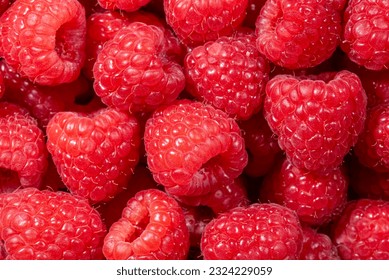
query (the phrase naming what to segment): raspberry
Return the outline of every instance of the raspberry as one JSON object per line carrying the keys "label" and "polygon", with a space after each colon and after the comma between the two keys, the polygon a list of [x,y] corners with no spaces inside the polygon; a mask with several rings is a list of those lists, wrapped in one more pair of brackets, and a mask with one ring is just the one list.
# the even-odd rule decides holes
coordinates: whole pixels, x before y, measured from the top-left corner
{"label": "raspberry", "polygon": [[149,189],[137,193],[133,198],[128,201],[126,208],[124,208],[121,219],[120,219],[112,225],[104,240],[103,253],[107,259],[152,259],[156,260],[169,259],[185,259],[189,250],[189,233],[186,225],[184,213],[182,209],[174,199],[162,191],[154,189]]}
{"label": "raspberry", "polygon": [[166,50],[166,39],[162,30],[158,27],[139,22],[134,22],[117,32],[114,38],[105,43],[102,49],[99,53],[93,69],[95,80],[93,85],[97,95],[101,97],[103,102],[107,105],[124,111],[137,112],[152,111],[161,105],[170,103],[176,99],[185,86],[185,78],[181,66],[165,57],[164,54]]}
{"label": "raspberry", "polygon": [[349,202],[338,220],[334,223],[332,235],[332,239],[338,249],[339,255],[342,259],[380,259],[385,260],[389,259],[389,201],[366,199],[359,199]]}
{"label": "raspberry", "polygon": [[248,0],[238,1],[239,0],[198,1],[172,0],[164,0],[164,8],[167,22],[172,28],[179,39],[186,45],[192,47],[203,44],[208,41],[216,40],[218,37],[232,35],[234,31],[238,28],[245,18],[245,12],[248,4]]}
{"label": "raspberry", "polygon": [[279,162],[271,172],[266,175],[260,191],[260,201],[269,201],[281,204],[295,211],[302,223],[314,226],[319,226],[330,221],[334,215],[339,213],[346,202],[348,186],[348,179],[344,171],[339,168],[331,170],[326,173],[321,173],[311,172],[295,167],[289,160],[285,159]]}
{"label": "raspberry", "polygon": [[303,246],[302,251],[299,258],[301,260],[339,260],[340,258],[336,247],[328,235],[320,233],[313,229],[308,227],[303,227]]}
{"label": "raspberry", "polygon": [[85,12],[83,6],[76,0],[18,0],[0,17],[0,54],[10,66],[16,69],[35,83],[46,85],[55,85],[74,81],[79,76],[85,57],[85,41],[86,25]]}
{"label": "raspberry", "polygon": [[247,206],[249,202],[246,191],[244,181],[240,176],[231,183],[227,185],[223,184],[218,185],[217,183],[214,187],[216,189],[204,195],[194,196],[182,196],[174,197],[185,206],[204,206],[210,208],[216,214],[222,213],[239,206]]}
{"label": "raspberry", "polygon": [[233,117],[240,119],[248,119],[260,110],[263,102],[264,94],[264,88],[269,78],[269,66],[267,61],[257,50],[255,44],[255,35],[240,35],[232,37],[221,37],[215,41],[211,41],[195,48],[186,56],[184,66],[187,84],[185,89],[198,99],[203,100],[224,111]]}
{"label": "raspberry", "polygon": [[343,38],[341,46],[342,50],[346,53],[351,60],[360,65],[372,70],[378,70],[387,69],[389,66],[389,41],[387,35],[389,20],[388,11],[389,13],[389,8],[386,1],[382,0],[350,0],[344,13],[344,25]]}
{"label": "raspberry", "polygon": [[262,8],[266,2],[266,0],[248,0],[248,5],[246,10],[246,14],[245,18],[243,22],[243,25],[253,29],[255,29],[255,27],[256,21],[259,15]]}
{"label": "raspberry", "polygon": [[38,126],[36,120],[31,117],[25,109],[14,104],[2,101],[0,104],[0,159],[0,171],[2,179],[2,183],[8,184],[8,187],[0,186],[1,191],[3,187],[6,189],[15,189],[11,186],[16,182],[22,187],[31,187],[40,188],[44,176],[47,169],[48,161],[48,154],[45,143],[44,135],[42,131]]}
{"label": "raspberry", "polygon": [[159,109],[150,117],[146,123],[144,139],[148,165],[156,182],[162,184],[170,195],[181,195],[194,196],[208,193],[213,190],[216,184],[229,184],[242,173],[247,163],[247,155],[239,127],[235,120],[227,116],[224,112],[213,107],[196,101],[182,100]]}
{"label": "raspberry", "polygon": [[7,259],[44,259],[48,260],[63,259],[103,259],[102,246],[106,230],[97,211],[88,204],[87,200],[77,197],[65,192],[53,192],[46,190],[41,191],[34,188],[18,189],[14,193],[0,194],[0,243],[4,242],[3,250]]}
{"label": "raspberry", "polygon": [[264,113],[270,127],[278,137],[279,145],[285,152],[289,160],[297,167],[313,171],[328,170],[338,167],[343,161],[344,157],[355,144],[359,135],[362,130],[366,116],[366,110],[367,98],[358,76],[348,71],[344,70],[339,72],[325,73],[307,78],[288,75],[279,75],[271,79],[266,86],[266,95],[264,103]]}
{"label": "raspberry", "polygon": [[303,237],[302,232],[302,228],[296,214],[291,210],[278,204],[266,203],[260,204],[254,203],[247,207],[239,207],[223,213],[206,225],[201,242],[201,249],[204,259],[298,259],[302,248]]}
{"label": "raspberry", "polygon": [[345,0],[333,1],[309,0],[268,0],[264,5],[256,21],[257,46],[259,51],[266,56],[269,60],[278,65],[286,68],[295,69],[312,67],[317,65],[330,58],[340,43],[341,31],[342,10],[346,2]]}
{"label": "raspberry", "polygon": [[81,76],[76,80],[70,83],[53,86],[44,86],[35,84],[26,78],[21,76],[18,72],[3,61],[0,61],[0,73],[3,73],[5,87],[4,100],[17,104],[26,108],[33,117],[37,120],[40,127],[45,128],[50,120],[57,112],[69,110],[74,108],[77,97],[84,95],[90,90],[90,86],[85,78]]}
{"label": "raspberry", "polygon": [[362,164],[378,172],[389,172],[389,108],[385,102],[384,104],[378,105],[372,108],[368,111],[367,118],[364,129],[359,138],[354,150],[357,157]]}
{"label": "raspberry", "polygon": [[244,173],[252,177],[258,177],[263,176],[270,171],[272,167],[277,160],[282,155],[280,147],[279,147],[277,138],[271,130],[270,128],[261,111],[261,112],[256,114],[249,119],[244,121],[240,121],[239,125],[242,130],[242,134],[245,141],[246,149],[248,153],[248,163],[245,168]]}
{"label": "raspberry", "polygon": [[108,201],[125,188],[132,174],[132,169],[138,164],[140,140],[138,121],[133,116],[108,108],[100,110],[93,114],[85,116],[80,113],[68,112],[59,112],[51,119],[47,127],[47,146],[59,173],[63,181],[72,193],[87,198],[93,203]]}

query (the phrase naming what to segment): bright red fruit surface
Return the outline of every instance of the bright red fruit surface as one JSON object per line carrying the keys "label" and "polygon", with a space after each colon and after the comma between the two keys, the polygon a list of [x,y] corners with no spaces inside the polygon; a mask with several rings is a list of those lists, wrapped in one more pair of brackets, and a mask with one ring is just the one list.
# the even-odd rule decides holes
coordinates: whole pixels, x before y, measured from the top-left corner
{"label": "bright red fruit surface", "polygon": [[136,118],[127,114],[113,109],[104,108],[91,115],[84,115],[72,112],[58,112],[50,121],[47,128],[47,146],[59,173],[66,186],[73,193],[89,199],[93,203],[110,200],[126,187],[139,158],[140,137],[139,124]]}
{"label": "bright red fruit surface", "polygon": [[79,75],[85,59],[85,43],[86,25],[85,10],[78,0],[57,0],[53,1],[45,0],[21,0],[14,3],[0,18],[0,54],[10,66],[15,68],[30,79],[36,83],[44,85],[55,85],[74,81]]}
{"label": "bright red fruit surface", "polygon": [[43,260],[78,259],[103,259],[102,249],[103,239],[106,233],[105,227],[97,211],[90,206],[87,200],[77,197],[65,192],[53,192],[45,190],[41,191],[34,188],[19,189],[12,193],[6,193],[0,194],[0,245],[3,241],[2,249],[6,258],[11,260],[22,259],[26,260],[39,259]]}
{"label": "bright red fruit surface", "polygon": [[263,203],[261,204],[252,204],[247,207],[239,207],[223,213],[208,223],[204,230],[201,242],[201,249],[205,260],[206,259],[236,260],[241,259],[298,259],[302,248],[303,237],[301,225],[294,211],[281,205],[269,203]]}
{"label": "bright red fruit surface", "polygon": [[227,184],[240,175],[247,163],[247,155],[238,124],[224,112],[204,103],[186,100],[181,100],[170,105],[162,107],[156,111],[148,120],[145,128],[144,141],[148,165],[156,181],[164,186],[171,195],[200,195],[208,193],[214,189],[215,185]]}
{"label": "bright red fruit surface", "polygon": [[297,167],[309,170],[323,171],[338,167],[343,161],[344,157],[355,144],[363,128],[366,116],[367,97],[358,76],[345,70],[335,73],[325,73],[305,78],[288,75],[278,75],[270,80],[266,87],[266,95],[264,103],[264,113],[270,127],[278,137],[278,143],[285,152],[289,160]]}
{"label": "bright red fruit surface", "polygon": [[318,232],[311,228],[307,227],[303,227],[303,248],[299,258],[302,260],[339,260],[340,258],[338,253],[337,248],[328,235]]}
{"label": "bright red fruit surface", "polygon": [[104,241],[103,253],[107,259],[121,260],[132,259],[151,259],[155,260],[172,259],[186,259],[189,249],[189,232],[187,227],[183,210],[174,199],[162,191],[154,189],[149,189],[137,193],[133,198],[128,201],[127,205],[124,209],[121,218],[112,225]]}

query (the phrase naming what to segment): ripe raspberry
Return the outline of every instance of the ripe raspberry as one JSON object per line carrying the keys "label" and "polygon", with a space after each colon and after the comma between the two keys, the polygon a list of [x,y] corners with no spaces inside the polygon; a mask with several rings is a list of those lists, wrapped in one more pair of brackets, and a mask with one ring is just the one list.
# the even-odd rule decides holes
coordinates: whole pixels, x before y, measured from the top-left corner
{"label": "ripe raspberry", "polygon": [[138,164],[140,140],[138,121],[133,117],[113,109],[102,109],[97,112],[88,116],[72,112],[59,112],[51,119],[47,127],[47,146],[59,173],[63,181],[72,193],[87,198],[93,203],[109,200],[125,188],[132,174],[132,169]]}
{"label": "ripe raspberry", "polygon": [[213,220],[205,227],[201,242],[201,248],[204,259],[231,259],[235,260],[240,259],[298,259],[302,248],[303,239],[301,226],[297,216],[293,211],[280,205],[269,203],[258,204],[254,203],[247,207],[239,207],[223,213]]}
{"label": "ripe raspberry", "polygon": [[110,10],[120,10],[128,12],[133,12],[138,10],[142,7],[148,4],[151,0],[97,0],[98,4],[105,9]]}
{"label": "ripe raspberry", "polygon": [[262,106],[264,95],[264,88],[269,78],[269,66],[267,61],[257,50],[255,44],[255,36],[251,34],[249,35],[240,35],[232,37],[221,37],[214,41],[210,41],[193,49],[185,58],[184,66],[186,79],[186,90],[198,99],[203,100],[224,111],[233,117],[240,119],[248,119],[260,110]]}
{"label": "ripe raspberry", "polygon": [[333,1],[311,0],[270,0],[266,2],[261,11],[256,22],[257,46],[259,51],[267,57],[272,62],[280,66],[292,69],[306,68],[318,65],[327,59],[333,54],[340,42],[341,32],[341,16],[346,0]]}
{"label": "ripe raspberry", "polygon": [[334,216],[340,212],[346,203],[348,186],[348,179],[344,171],[339,168],[331,170],[326,173],[318,173],[297,168],[289,160],[285,159],[277,163],[271,172],[266,175],[260,191],[260,201],[268,201],[281,204],[295,211],[302,223],[314,226],[319,226],[330,221]]}
{"label": "ripe raspberry", "polygon": [[21,74],[26,76],[35,83],[46,85],[56,85],[73,81],[79,76],[85,57],[85,41],[86,25],[85,12],[83,6],[76,0],[18,0],[0,17],[0,54],[10,66],[18,70]]}
{"label": "ripe raspberry", "polygon": [[157,183],[162,184],[171,195],[180,195],[195,196],[209,193],[218,185],[230,183],[241,174],[247,163],[247,155],[239,127],[235,120],[229,117],[222,111],[200,102],[185,100],[181,100],[158,109],[146,123],[144,139],[148,165]]}
{"label": "ripe raspberry", "polygon": [[364,166],[355,157],[352,161],[350,169],[350,190],[355,193],[358,198],[365,198],[376,199],[389,200],[389,172],[377,172],[374,170]]}
{"label": "ripe raspberry", "polygon": [[240,176],[231,183],[227,185],[225,184],[215,184],[214,190],[209,193],[203,195],[195,196],[179,196],[175,197],[178,201],[184,205],[189,206],[204,206],[210,208],[216,214],[228,211],[236,207],[240,207],[247,206],[249,203],[245,186],[244,181]]}
{"label": "ripe raspberry", "polygon": [[385,104],[377,105],[369,110],[367,116],[364,129],[359,138],[354,150],[357,157],[362,164],[378,172],[389,172],[389,108],[386,102]]}
{"label": "ripe raspberry", "polygon": [[303,246],[302,251],[299,258],[301,260],[339,260],[340,258],[336,246],[332,242],[332,241],[328,235],[320,233],[313,229],[308,227],[303,227]]}
{"label": "ripe raspberry", "polygon": [[198,207],[182,206],[184,212],[186,223],[190,236],[190,246],[199,249],[202,235],[205,227],[215,216],[214,212],[209,208],[200,206]]}
{"label": "ripe raspberry", "polygon": [[135,168],[131,177],[128,184],[122,192],[111,200],[105,203],[99,204],[97,208],[102,217],[107,228],[110,228],[112,224],[120,219],[122,214],[123,209],[125,208],[128,200],[135,196],[136,193],[142,190],[149,189],[156,189],[160,187],[154,180],[149,170],[145,166],[138,164]]}
{"label": "ripe raspberry", "polygon": [[26,78],[21,76],[18,72],[3,61],[0,61],[0,72],[4,77],[5,89],[4,100],[17,104],[26,108],[33,117],[36,118],[40,127],[45,128],[50,120],[57,112],[69,110],[73,109],[77,98],[88,93],[91,87],[88,83],[86,79],[81,76],[73,82],[54,86],[44,86],[35,84]]}
{"label": "ripe raspberry", "polygon": [[222,36],[228,36],[232,34],[243,21],[246,14],[246,9],[248,4],[248,0],[238,1],[239,0],[198,1],[172,0],[164,0],[164,8],[167,22],[172,28],[179,39],[188,46],[192,47],[203,44],[208,41],[212,41]]}
{"label": "ripe raspberry", "polygon": [[350,201],[341,215],[339,219],[334,225],[332,235],[332,239],[338,249],[339,255],[342,259],[374,259],[389,260],[389,201],[366,199],[360,199],[358,200]]}
{"label": "ripe raspberry", "polygon": [[48,260],[63,259],[103,259],[102,250],[103,240],[106,230],[97,211],[88,204],[87,200],[77,197],[65,192],[53,192],[46,190],[41,191],[34,188],[27,188],[25,189],[20,189],[12,193],[0,194],[0,242],[4,242],[4,251],[7,259],[44,259]]}
{"label": "ripe raspberry", "polygon": [[14,104],[2,101],[0,105],[0,170],[2,177],[2,183],[7,182],[8,186],[0,186],[0,191],[4,187],[3,190],[12,188],[13,182],[18,182],[20,187],[31,187],[40,188],[44,176],[47,169],[47,160],[48,154],[45,143],[44,135],[42,131],[38,126],[37,122],[31,117],[25,109]]}
{"label": "ripe raspberry", "polygon": [[248,163],[245,168],[244,173],[252,177],[258,177],[263,176],[270,171],[274,164],[282,155],[280,147],[279,147],[277,138],[271,130],[261,111],[260,113],[256,114],[249,119],[244,121],[240,121],[239,125],[242,130],[242,134],[245,141],[246,149],[248,153]]}
{"label": "ripe raspberry", "polygon": [[348,71],[344,70],[336,73],[325,73],[307,78],[287,75],[279,75],[270,80],[267,85],[264,106],[265,117],[274,133],[278,135],[278,141],[281,148],[285,151],[288,158],[296,167],[314,171],[319,170],[328,170],[338,167],[342,162],[344,157],[354,145],[363,127],[366,116],[366,108],[367,98],[358,76]]}
{"label": "ripe raspberry", "polygon": [[93,69],[95,80],[93,85],[97,95],[101,97],[103,102],[107,105],[124,111],[137,112],[152,111],[162,104],[167,104],[175,100],[185,85],[185,78],[180,65],[166,58],[164,54],[166,50],[166,39],[162,30],[158,27],[139,22],[134,22],[117,32],[113,39],[105,43],[102,49],[99,53]]}
{"label": "ripe raspberry", "polygon": [[350,0],[344,13],[344,25],[343,36],[341,46],[342,50],[346,53],[351,60],[360,65],[372,70],[378,70],[387,69],[389,66],[389,41],[387,36],[389,21],[389,7],[386,1],[382,0]]}
{"label": "ripe raspberry", "polygon": [[152,259],[156,260],[169,259],[185,259],[188,253],[189,247],[189,232],[186,226],[185,217],[182,209],[174,199],[162,191],[154,189],[149,189],[137,193],[133,198],[128,201],[127,205],[122,214],[122,218],[113,224],[110,229],[104,240],[103,253],[107,259],[123,260],[130,259]]}

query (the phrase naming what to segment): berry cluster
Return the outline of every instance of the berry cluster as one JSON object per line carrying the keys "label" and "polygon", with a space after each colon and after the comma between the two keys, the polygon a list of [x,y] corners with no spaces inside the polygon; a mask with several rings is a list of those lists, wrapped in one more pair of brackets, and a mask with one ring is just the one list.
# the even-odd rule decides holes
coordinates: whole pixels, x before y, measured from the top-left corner
{"label": "berry cluster", "polygon": [[221,0],[211,1],[159,0],[16,0],[0,2],[0,259],[155,259],[267,259],[288,260],[389,259],[389,57],[389,5],[385,0]]}

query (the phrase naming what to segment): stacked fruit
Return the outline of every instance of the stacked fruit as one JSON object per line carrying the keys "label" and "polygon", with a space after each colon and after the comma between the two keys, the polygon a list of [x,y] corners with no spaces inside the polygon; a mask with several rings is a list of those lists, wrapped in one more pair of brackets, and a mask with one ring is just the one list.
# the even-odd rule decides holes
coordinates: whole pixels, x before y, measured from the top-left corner
{"label": "stacked fruit", "polygon": [[370,259],[389,259],[389,71],[389,4],[383,0],[218,0],[214,1],[164,0],[125,1],[121,0],[17,0],[0,2],[0,259]]}

